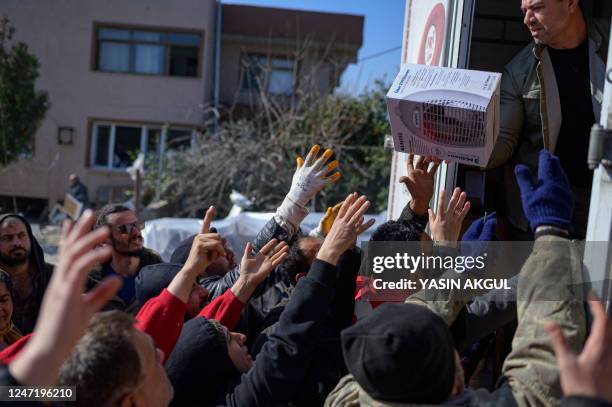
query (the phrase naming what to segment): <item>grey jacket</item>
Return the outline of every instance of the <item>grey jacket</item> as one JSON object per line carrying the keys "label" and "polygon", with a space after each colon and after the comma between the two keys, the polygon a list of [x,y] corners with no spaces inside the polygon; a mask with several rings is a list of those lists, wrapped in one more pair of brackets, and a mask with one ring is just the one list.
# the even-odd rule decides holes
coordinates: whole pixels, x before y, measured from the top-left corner
{"label": "grey jacket", "polygon": [[[520,198],[520,192],[514,174],[514,167],[519,163],[527,165],[533,173],[537,173],[538,155],[540,150],[545,148],[554,153],[562,121],[558,88],[553,66],[546,46],[538,45],[532,42],[513,58],[503,71],[501,87],[501,118],[500,131],[491,157],[488,164],[488,169],[504,165],[504,185],[506,212],[509,221],[517,228],[528,231],[528,223],[523,213]],[[592,102],[596,121],[599,123],[605,78],[605,55],[608,49],[609,26],[605,27],[592,21],[588,21],[589,60]],[[585,161],[587,157],[576,157]]]}

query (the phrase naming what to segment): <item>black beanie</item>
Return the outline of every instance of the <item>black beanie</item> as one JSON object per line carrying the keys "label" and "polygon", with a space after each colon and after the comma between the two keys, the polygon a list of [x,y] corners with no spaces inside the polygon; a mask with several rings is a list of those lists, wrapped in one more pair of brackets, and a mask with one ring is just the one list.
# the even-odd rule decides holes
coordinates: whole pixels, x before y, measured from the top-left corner
{"label": "black beanie", "polygon": [[159,264],[150,265],[143,267],[135,278],[135,293],[140,308],[150,299],[157,296],[162,292],[164,288],[167,288],[176,275],[181,269],[183,267],[181,264],[163,263],[157,263]]}
{"label": "black beanie", "polygon": [[455,351],[452,337],[449,328],[443,320],[425,307],[412,304],[396,304],[386,303],[374,310],[372,314],[342,332],[342,346],[345,361],[349,370],[361,387],[374,399],[391,402],[437,404],[447,400],[450,396],[454,382],[455,372]]}

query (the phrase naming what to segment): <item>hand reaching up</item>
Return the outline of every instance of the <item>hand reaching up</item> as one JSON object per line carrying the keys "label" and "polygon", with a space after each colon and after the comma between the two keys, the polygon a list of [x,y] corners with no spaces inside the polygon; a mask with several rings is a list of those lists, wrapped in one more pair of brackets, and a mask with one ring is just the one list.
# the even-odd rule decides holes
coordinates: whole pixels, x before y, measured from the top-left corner
{"label": "hand reaching up", "polygon": [[351,193],[344,201],[335,220],[316,257],[331,264],[336,265],[341,255],[353,245],[354,245],[357,237],[375,223],[374,218],[364,224],[364,216],[370,205],[366,196],[359,197],[357,193]]}
{"label": "hand reaching up", "polygon": [[588,396],[603,399],[612,403],[612,387],[609,380],[612,376],[612,323],[599,299],[593,294],[589,300],[589,305],[593,318],[591,333],[587,340],[581,353],[577,355],[572,352],[560,327],[552,322],[547,323],[546,328],[559,364],[561,387],[565,396]]}
{"label": "hand reaching up", "polygon": [[465,192],[462,192],[460,188],[455,189],[446,209],[444,208],[446,192],[442,189],[438,202],[438,208],[436,214],[429,208],[429,224],[431,231],[431,236],[434,241],[446,245],[456,247],[460,233],[462,224],[466,216],[470,209],[470,202],[466,200],[467,196]]}
{"label": "hand reaching up", "polygon": [[415,163],[413,154],[408,154],[407,167],[407,175],[400,178],[399,182],[405,184],[411,196],[410,208],[418,215],[426,215],[429,203],[433,195],[434,189],[435,175],[442,161],[420,155]]}
{"label": "hand reaching up", "polygon": [[49,386],[55,384],[62,364],[70,354],[82,336],[93,314],[101,309],[104,304],[118,292],[122,281],[117,277],[107,277],[92,290],[84,294],[86,278],[93,266],[109,259],[111,254],[111,247],[98,247],[109,238],[110,230],[105,226],[91,232],[95,219],[94,213],[88,209],[75,224],[64,222],[59,248],[59,259],[45,293],[32,339],[10,366],[11,373],[21,385]]}
{"label": "hand reaching up", "polygon": [[269,276],[273,269],[283,262],[287,256],[289,249],[286,242],[279,242],[274,238],[265,245],[262,248],[257,254],[253,255],[253,248],[251,242],[247,243],[241,262],[240,269],[240,275],[237,282],[231,287],[233,294],[242,301],[246,303],[249,299],[256,288],[260,284]]}

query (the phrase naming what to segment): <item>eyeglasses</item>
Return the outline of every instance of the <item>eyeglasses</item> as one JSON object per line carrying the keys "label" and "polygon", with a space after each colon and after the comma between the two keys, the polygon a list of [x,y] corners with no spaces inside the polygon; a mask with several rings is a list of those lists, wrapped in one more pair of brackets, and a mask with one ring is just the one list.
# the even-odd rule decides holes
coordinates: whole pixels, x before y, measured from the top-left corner
{"label": "eyeglasses", "polygon": [[134,223],[121,224],[123,225],[115,226],[109,225],[111,228],[121,234],[131,234],[133,230],[137,229],[139,231],[144,229],[144,223],[140,222],[132,222]]}

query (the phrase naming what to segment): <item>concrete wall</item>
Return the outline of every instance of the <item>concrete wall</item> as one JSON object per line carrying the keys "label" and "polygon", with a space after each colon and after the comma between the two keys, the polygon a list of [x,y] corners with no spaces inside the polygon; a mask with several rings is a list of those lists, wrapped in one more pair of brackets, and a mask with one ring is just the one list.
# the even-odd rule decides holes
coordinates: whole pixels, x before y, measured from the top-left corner
{"label": "concrete wall", "polygon": [[[0,194],[44,198],[54,201],[63,197],[67,190],[67,176],[75,171],[89,188],[91,199],[95,199],[96,190],[102,186],[132,184],[128,176],[120,171],[88,169],[89,154],[90,120],[96,118],[120,121],[171,123],[194,125],[201,122],[203,104],[210,103],[214,64],[214,44],[215,0],[209,0],[75,0],[1,0],[0,13],[6,15],[16,30],[15,40],[25,42],[39,59],[41,66],[37,87],[49,92],[51,107],[43,124],[36,136],[34,156],[0,171]],[[92,70],[94,22],[146,26],[157,29],[185,29],[205,32],[200,56],[201,77],[192,78],[96,72]],[[74,144],[67,146],[57,145],[57,126],[74,127]]]}

